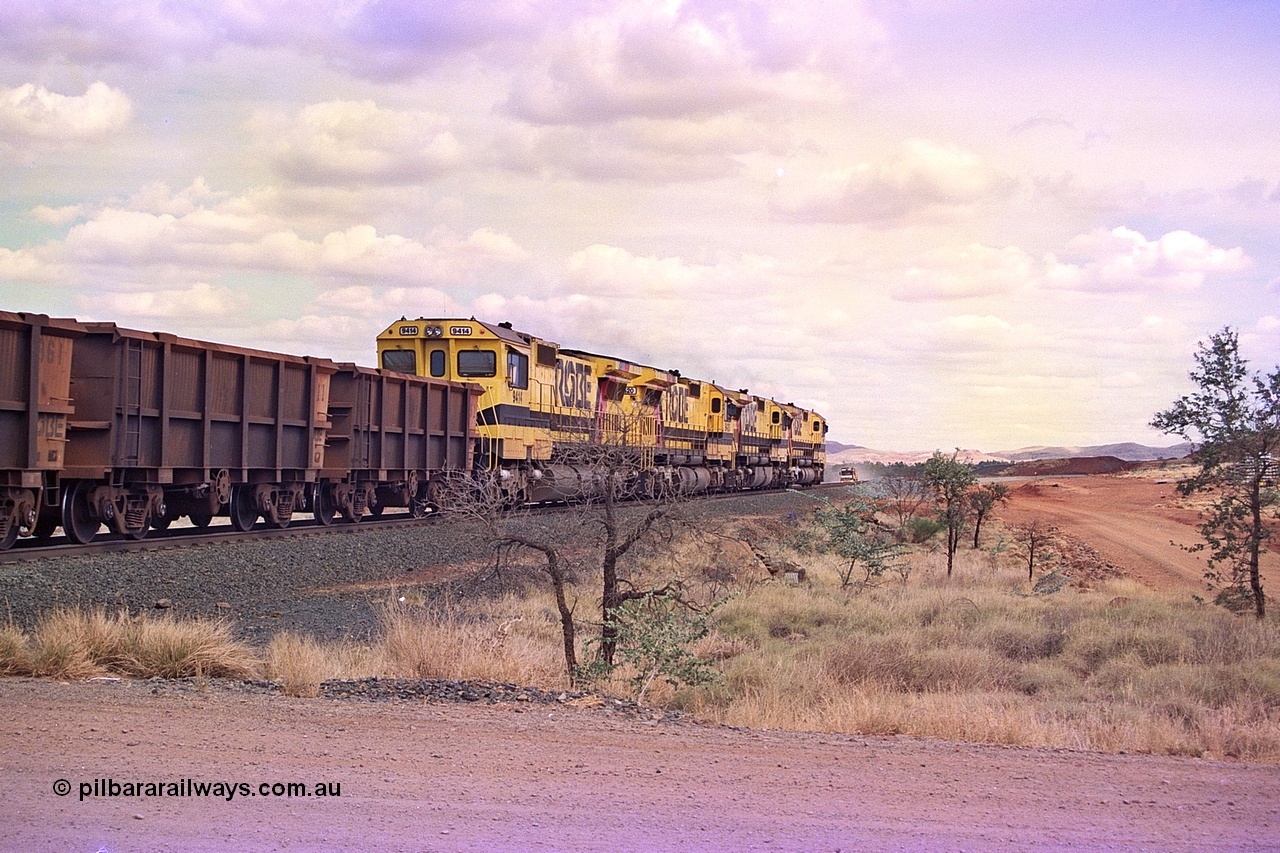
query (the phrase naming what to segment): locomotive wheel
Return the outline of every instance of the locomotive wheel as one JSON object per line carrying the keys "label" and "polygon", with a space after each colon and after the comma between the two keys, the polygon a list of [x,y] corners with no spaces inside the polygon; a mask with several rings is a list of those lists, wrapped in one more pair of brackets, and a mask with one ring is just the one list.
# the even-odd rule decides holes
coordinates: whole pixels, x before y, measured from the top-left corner
{"label": "locomotive wheel", "polygon": [[313,516],[318,523],[325,526],[331,525],[335,517],[336,511],[332,501],[332,493],[328,488],[316,487],[313,498]]}
{"label": "locomotive wheel", "polygon": [[8,550],[18,540],[19,528],[16,518],[11,520],[7,533],[0,542],[0,551]]}
{"label": "locomotive wheel", "polygon": [[254,501],[253,487],[247,485],[233,487],[229,509],[229,513],[233,528],[241,532],[251,530],[257,519],[259,514]]}
{"label": "locomotive wheel", "polygon": [[64,491],[62,511],[62,526],[68,539],[78,544],[87,544],[93,540],[100,527],[100,521],[93,517],[89,502],[89,498],[93,485],[87,481],[80,481],[72,488]]}
{"label": "locomotive wheel", "polygon": [[189,515],[190,522],[197,528],[202,529],[208,528],[211,522],[213,514],[206,506],[198,509],[192,509]]}

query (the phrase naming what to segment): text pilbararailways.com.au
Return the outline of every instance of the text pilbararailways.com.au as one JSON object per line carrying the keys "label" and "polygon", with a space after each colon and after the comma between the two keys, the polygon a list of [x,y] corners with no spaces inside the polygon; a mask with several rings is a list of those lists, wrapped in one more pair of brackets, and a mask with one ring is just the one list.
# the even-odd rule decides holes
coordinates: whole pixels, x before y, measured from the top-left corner
{"label": "text pilbararailways.com.au", "polygon": [[58,779],[53,784],[54,794],[65,797],[78,788],[79,800],[102,798],[191,798],[202,797],[222,799],[229,802],[237,799],[259,797],[296,798],[313,797],[341,797],[341,783],[327,780],[311,783],[294,781],[281,782],[206,781],[187,778],[172,780],[117,780],[113,778],[96,778],[90,781],[80,781],[74,786],[68,779]]}

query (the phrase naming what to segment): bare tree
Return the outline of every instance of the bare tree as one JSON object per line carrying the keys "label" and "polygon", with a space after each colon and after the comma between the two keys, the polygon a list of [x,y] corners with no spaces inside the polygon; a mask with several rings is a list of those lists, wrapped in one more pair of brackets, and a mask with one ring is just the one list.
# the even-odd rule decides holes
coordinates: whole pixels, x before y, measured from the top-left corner
{"label": "bare tree", "polygon": [[1016,541],[1022,546],[1028,567],[1028,581],[1034,580],[1034,570],[1038,560],[1043,563],[1046,559],[1046,552],[1049,547],[1056,542],[1056,528],[1043,522],[1035,517],[1031,522],[1014,527]]}
{"label": "bare tree", "polygon": [[654,587],[635,583],[624,566],[624,559],[642,540],[670,539],[674,525],[683,521],[679,511],[686,499],[681,479],[652,466],[652,450],[632,438],[644,434],[619,417],[611,420],[608,434],[579,433],[557,443],[553,459],[537,468],[541,491],[530,493],[565,502],[571,508],[552,525],[533,525],[526,505],[514,501],[499,472],[486,472],[452,482],[439,501],[448,512],[477,520],[500,555],[517,549],[537,552],[542,558],[541,570],[549,579],[556,597],[563,637],[565,661],[571,682],[577,685],[583,679],[584,667],[577,659],[574,608],[567,597],[572,572],[566,555],[587,550],[591,564],[598,568],[601,585],[600,635],[597,672],[613,668],[624,622],[619,611],[630,602],[666,598],[683,601],[684,589],[677,579]]}
{"label": "bare tree", "polygon": [[981,525],[997,504],[1005,504],[1009,498],[1009,491],[1008,486],[998,483],[988,483],[979,485],[968,493],[968,499],[974,522],[973,549],[979,548],[979,537]]}
{"label": "bare tree", "polygon": [[886,498],[884,511],[894,519],[896,529],[900,536],[904,536],[909,524],[930,502],[932,495],[929,485],[919,477],[908,474],[895,474],[880,479],[879,484]]}
{"label": "bare tree", "polygon": [[571,571],[565,556],[573,537],[572,525],[562,525],[558,535],[553,531],[531,525],[523,507],[513,506],[498,486],[496,479],[457,477],[447,482],[437,491],[437,499],[448,514],[478,522],[498,555],[499,567],[505,556],[516,550],[526,550],[538,553],[542,559],[541,569],[550,581],[556,602],[561,625],[566,672],[571,685],[577,686],[580,678],[580,668],[576,652],[577,640],[573,606],[568,601],[567,590],[571,577]]}

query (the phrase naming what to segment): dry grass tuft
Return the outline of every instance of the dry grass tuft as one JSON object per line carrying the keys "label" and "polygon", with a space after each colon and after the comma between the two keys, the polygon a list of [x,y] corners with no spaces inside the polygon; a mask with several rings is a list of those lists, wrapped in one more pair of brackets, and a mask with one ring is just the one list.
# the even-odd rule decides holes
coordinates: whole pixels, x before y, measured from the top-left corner
{"label": "dry grass tuft", "polygon": [[264,670],[267,678],[280,683],[284,695],[309,698],[317,696],[322,682],[333,679],[356,679],[384,674],[389,669],[380,647],[359,644],[349,640],[337,642],[323,643],[311,637],[287,631],[274,635],[264,653]]}
{"label": "dry grass tuft", "polygon": [[0,669],[8,674],[74,679],[110,674],[144,678],[155,676],[173,678],[194,676],[244,678],[256,676],[259,662],[250,648],[234,640],[228,623],[194,619],[131,617],[124,613],[108,615],[103,607],[89,610],[59,609],[42,618],[29,639],[10,626],[0,651],[4,656]]}
{"label": "dry grass tuft", "polygon": [[475,679],[511,682],[553,689],[567,686],[559,622],[549,597],[534,594],[527,598],[510,595],[465,611],[454,602],[418,606],[393,601],[382,609],[380,649],[391,674],[418,678]]}

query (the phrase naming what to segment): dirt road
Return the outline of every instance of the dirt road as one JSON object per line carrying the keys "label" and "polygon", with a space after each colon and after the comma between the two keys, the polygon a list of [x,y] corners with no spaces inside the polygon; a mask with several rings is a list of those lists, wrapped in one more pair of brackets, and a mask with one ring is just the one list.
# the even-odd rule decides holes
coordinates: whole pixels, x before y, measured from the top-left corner
{"label": "dirt road", "polygon": [[[1206,564],[1203,553],[1190,553],[1182,547],[1200,541],[1196,526],[1196,511],[1185,507],[1173,484],[1140,477],[1100,475],[1074,478],[1049,478],[1010,483],[1011,500],[996,513],[1007,524],[1023,524],[1038,518],[1087,543],[1130,576],[1156,590],[1190,589],[1203,594]],[[1264,587],[1280,578],[1280,557],[1271,552],[1264,563]]]}
{"label": "dirt road", "polygon": [[[1202,760],[1106,755],[881,738],[755,732],[619,717],[599,710],[291,699],[233,692],[216,683],[204,694],[141,682],[78,685],[0,680],[1,849],[7,851],[374,850],[385,851],[1256,851],[1280,849],[1280,768]],[[92,783],[186,783],[246,783],[230,802],[223,796],[93,797]],[[259,785],[294,782],[338,784],[340,796],[290,798],[261,795]],[[65,797],[54,792],[59,779],[68,783]]]}

